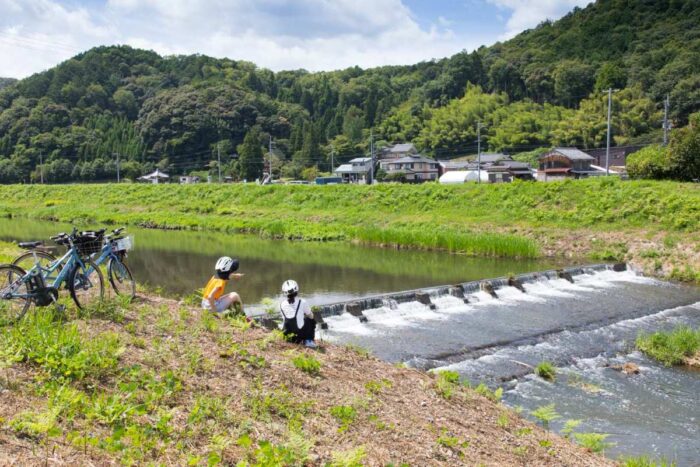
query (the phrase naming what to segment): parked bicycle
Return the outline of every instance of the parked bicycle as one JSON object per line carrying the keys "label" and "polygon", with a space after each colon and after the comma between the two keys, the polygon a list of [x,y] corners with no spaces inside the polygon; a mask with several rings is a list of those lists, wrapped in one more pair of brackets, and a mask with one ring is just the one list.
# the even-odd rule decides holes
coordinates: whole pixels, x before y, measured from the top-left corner
{"label": "parked bicycle", "polygon": [[121,235],[126,228],[122,227],[117,229],[113,230],[112,234],[105,236],[99,255],[93,260],[96,265],[100,266],[107,263],[107,276],[112,287],[117,295],[129,296],[134,299],[136,292],[136,285],[131,272],[125,262],[128,252],[132,247],[132,239]]}
{"label": "parked bicycle", "polygon": [[[120,235],[126,230],[125,226],[113,230],[111,234],[105,236],[105,229],[94,231],[84,231],[80,233],[81,241],[79,251],[84,255],[90,257],[97,266],[106,265],[107,277],[113,289],[117,295],[128,295],[134,299],[136,291],[136,285],[131,272],[126,263],[128,252],[132,247],[132,238]],[[28,271],[34,264],[37,259],[45,269],[57,259],[43,244],[17,257],[12,263]]]}
{"label": "parked bicycle", "polygon": [[83,308],[97,301],[101,301],[104,296],[104,278],[99,268],[89,257],[96,241],[102,244],[101,234],[79,234],[75,228],[71,234],[62,233],[50,238],[58,244],[68,246],[68,251],[59,259],[52,258],[52,254],[38,249],[44,244],[40,242],[22,242],[19,246],[30,251],[17,258],[16,262],[24,262],[27,255],[31,255],[35,263],[28,271],[14,264],[0,265],[0,325],[8,324],[22,318],[32,304],[42,307],[57,303],[61,286],[65,284],[69,291],[73,300],[79,308]]}

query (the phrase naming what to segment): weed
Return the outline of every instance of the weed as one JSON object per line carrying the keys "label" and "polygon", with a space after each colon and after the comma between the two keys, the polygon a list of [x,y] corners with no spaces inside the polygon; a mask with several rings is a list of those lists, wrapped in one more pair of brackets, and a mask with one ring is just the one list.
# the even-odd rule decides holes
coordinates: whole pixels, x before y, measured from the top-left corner
{"label": "weed", "polygon": [[346,344],[345,347],[348,350],[355,353],[360,356],[365,358],[369,358],[371,356],[371,352],[367,349],[363,347],[353,344]]}
{"label": "weed", "polygon": [[314,376],[320,374],[321,364],[315,357],[311,356],[307,356],[303,355],[298,355],[291,360],[294,366],[304,372]]}
{"label": "weed", "polygon": [[333,452],[330,467],[363,467],[363,462],[366,456],[366,450],[364,446],[360,446],[349,451],[337,452]]}
{"label": "weed", "polygon": [[365,385],[365,389],[371,394],[375,395],[380,393],[386,388],[392,388],[392,382],[386,379],[383,379],[379,381],[368,381]]}
{"label": "weed", "polygon": [[188,416],[188,423],[193,424],[199,424],[211,420],[215,422],[226,422],[228,419],[228,414],[227,401],[221,398],[208,395],[206,396],[198,396]]}
{"label": "weed", "polygon": [[258,379],[253,384],[253,388],[249,391],[249,395],[243,400],[246,406],[250,411],[253,418],[264,421],[270,421],[273,414],[288,420],[295,420],[306,414],[311,403],[309,402],[299,402],[288,390],[283,384],[275,390],[271,391],[267,391],[263,389],[261,381]]}
{"label": "weed", "polygon": [[640,456],[638,457],[622,457],[620,460],[622,467],[674,467],[677,465],[664,459],[654,460],[647,456]]}
{"label": "weed", "polygon": [[508,414],[502,411],[497,420],[497,422],[498,426],[505,429],[509,426],[509,421]]}
{"label": "weed", "polygon": [[465,457],[462,449],[465,449],[469,447],[469,441],[462,441],[458,438],[456,436],[452,436],[447,430],[443,428],[440,435],[437,440],[437,444],[453,451],[461,458]]}
{"label": "weed", "polygon": [[669,332],[658,332],[651,334],[640,334],[636,340],[636,347],[647,355],[657,360],[667,366],[675,365],[683,363],[685,358],[693,355],[700,350],[700,330],[694,330],[685,326],[680,326]]}
{"label": "weed", "polygon": [[123,351],[118,334],[112,333],[104,333],[98,336],[90,337],[84,336],[75,324],[64,324],[55,321],[54,316],[50,311],[43,313],[36,313],[28,317],[18,325],[0,331],[0,347],[4,347],[4,353],[12,356],[13,360],[30,362],[39,366],[48,372],[54,378],[70,380],[82,380],[88,375],[94,378],[99,378],[116,368],[119,357]]}
{"label": "weed", "polygon": [[352,423],[357,418],[357,412],[355,408],[351,406],[346,405],[332,406],[329,413],[338,420],[340,424],[338,431],[342,433],[347,430]]}
{"label": "weed", "polygon": [[556,369],[551,363],[547,361],[543,361],[536,366],[535,370],[535,374],[544,379],[548,381],[554,381],[556,374]]}
{"label": "weed", "polygon": [[582,420],[576,419],[570,419],[565,422],[564,428],[561,430],[561,434],[563,434],[565,438],[569,439],[571,435],[575,429],[576,428],[582,423]]}
{"label": "weed", "polygon": [[546,448],[548,448],[552,446],[552,441],[550,440],[545,439],[543,440],[539,440],[538,443],[541,447]]}
{"label": "weed", "polygon": [[60,436],[61,430],[57,423],[59,411],[58,407],[42,412],[23,412],[10,421],[10,427],[16,432],[25,436],[38,438]]}
{"label": "weed", "polygon": [[544,429],[549,429],[549,423],[554,420],[561,418],[561,416],[556,412],[555,408],[555,404],[551,404],[542,406],[531,412],[531,415],[541,422]]}
{"label": "weed", "polygon": [[496,390],[492,391],[483,383],[481,383],[475,388],[475,392],[485,397],[494,402],[498,402],[502,397],[503,393],[503,389],[499,387]]}
{"label": "weed", "polygon": [[594,453],[604,453],[605,450],[615,445],[615,443],[608,443],[604,441],[609,437],[609,434],[593,433],[574,433],[573,436],[580,445]]}
{"label": "weed", "polygon": [[525,427],[527,428],[521,428],[516,431],[516,435],[519,437],[523,437],[531,434],[533,430],[531,429],[533,428],[529,428]]}
{"label": "weed", "polygon": [[446,370],[437,372],[436,391],[441,397],[448,400],[451,399],[455,391],[459,386],[459,381],[460,377],[458,373],[450,370]]}

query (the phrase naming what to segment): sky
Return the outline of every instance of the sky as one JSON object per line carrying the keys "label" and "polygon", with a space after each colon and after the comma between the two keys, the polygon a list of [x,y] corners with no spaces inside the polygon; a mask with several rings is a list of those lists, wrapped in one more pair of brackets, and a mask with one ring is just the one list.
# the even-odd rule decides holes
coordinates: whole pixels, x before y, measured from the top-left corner
{"label": "sky", "polygon": [[584,6],[591,0],[85,0],[0,0],[0,77],[22,78],[49,68],[81,52],[96,46],[122,44],[153,50],[163,55],[198,53],[216,57],[250,61],[259,66],[277,71],[303,68],[311,71],[332,70],[358,65],[364,68],[385,65],[401,65],[450,56],[463,50],[469,51],[507,39],[548,19],[558,19],[576,6]]}

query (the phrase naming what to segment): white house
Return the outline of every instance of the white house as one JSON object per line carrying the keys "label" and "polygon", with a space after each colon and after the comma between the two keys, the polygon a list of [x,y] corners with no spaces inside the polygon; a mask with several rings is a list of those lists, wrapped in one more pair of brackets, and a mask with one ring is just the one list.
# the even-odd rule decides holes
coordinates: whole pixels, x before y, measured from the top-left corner
{"label": "white house", "polygon": [[428,158],[417,154],[397,159],[388,159],[380,161],[381,167],[386,173],[389,178],[399,174],[404,176],[406,181],[413,182],[421,182],[433,180],[437,180],[439,173],[439,163],[433,159]]}
{"label": "white house", "polygon": [[160,171],[161,170],[157,169],[151,173],[138,178],[140,180],[153,183],[158,184],[160,180],[166,181],[169,179],[169,175]]}
{"label": "white house", "polygon": [[341,177],[344,183],[367,183],[371,166],[372,159],[370,157],[354,158],[346,164],[342,164],[333,171],[339,177]]}

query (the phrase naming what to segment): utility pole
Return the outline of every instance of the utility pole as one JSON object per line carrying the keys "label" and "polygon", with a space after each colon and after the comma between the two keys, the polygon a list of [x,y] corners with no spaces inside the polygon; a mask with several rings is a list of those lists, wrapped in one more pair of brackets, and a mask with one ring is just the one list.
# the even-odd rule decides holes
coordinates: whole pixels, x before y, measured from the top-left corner
{"label": "utility pole", "polygon": [[119,152],[115,152],[111,155],[116,158],[116,169],[117,183],[120,183],[120,154]]}
{"label": "utility pole", "polygon": [[610,154],[611,134],[611,118],[612,114],[611,110],[612,106],[612,92],[613,92],[612,88],[609,88],[608,93],[608,104],[607,127],[607,133],[606,156],[606,175],[609,176],[609,158]]}
{"label": "utility pole", "polygon": [[667,147],[668,141],[668,135],[670,127],[668,119],[668,113],[670,104],[669,97],[668,93],[664,102],[664,112],[663,131],[664,129],[663,145]]}
{"label": "utility pole", "polygon": [[272,149],[272,144],[273,146],[272,137],[270,133],[269,138],[269,160],[268,165],[269,163],[268,170],[269,182],[272,183],[273,176],[272,171],[273,171],[272,164],[272,154],[273,156]]}
{"label": "utility pole", "polygon": [[478,173],[477,183],[480,184],[481,180],[480,174],[481,170],[481,133],[482,125],[480,121],[477,124],[477,138],[478,136],[477,143],[478,147],[477,164],[477,175]]}
{"label": "utility pole", "polygon": [[41,151],[39,156],[40,158],[40,183],[42,184],[44,183],[43,172],[43,155]]}
{"label": "utility pole", "polygon": [[220,136],[217,145],[217,158],[218,176],[218,180],[220,184],[222,182],[221,171],[221,167],[220,148]]}
{"label": "utility pole", "polygon": [[331,165],[330,170],[331,174],[333,173],[334,165],[334,147],[335,146],[331,145]]}
{"label": "utility pole", "polygon": [[369,183],[373,185],[374,179],[374,148],[373,133],[373,129],[371,129],[370,138],[370,176]]}

